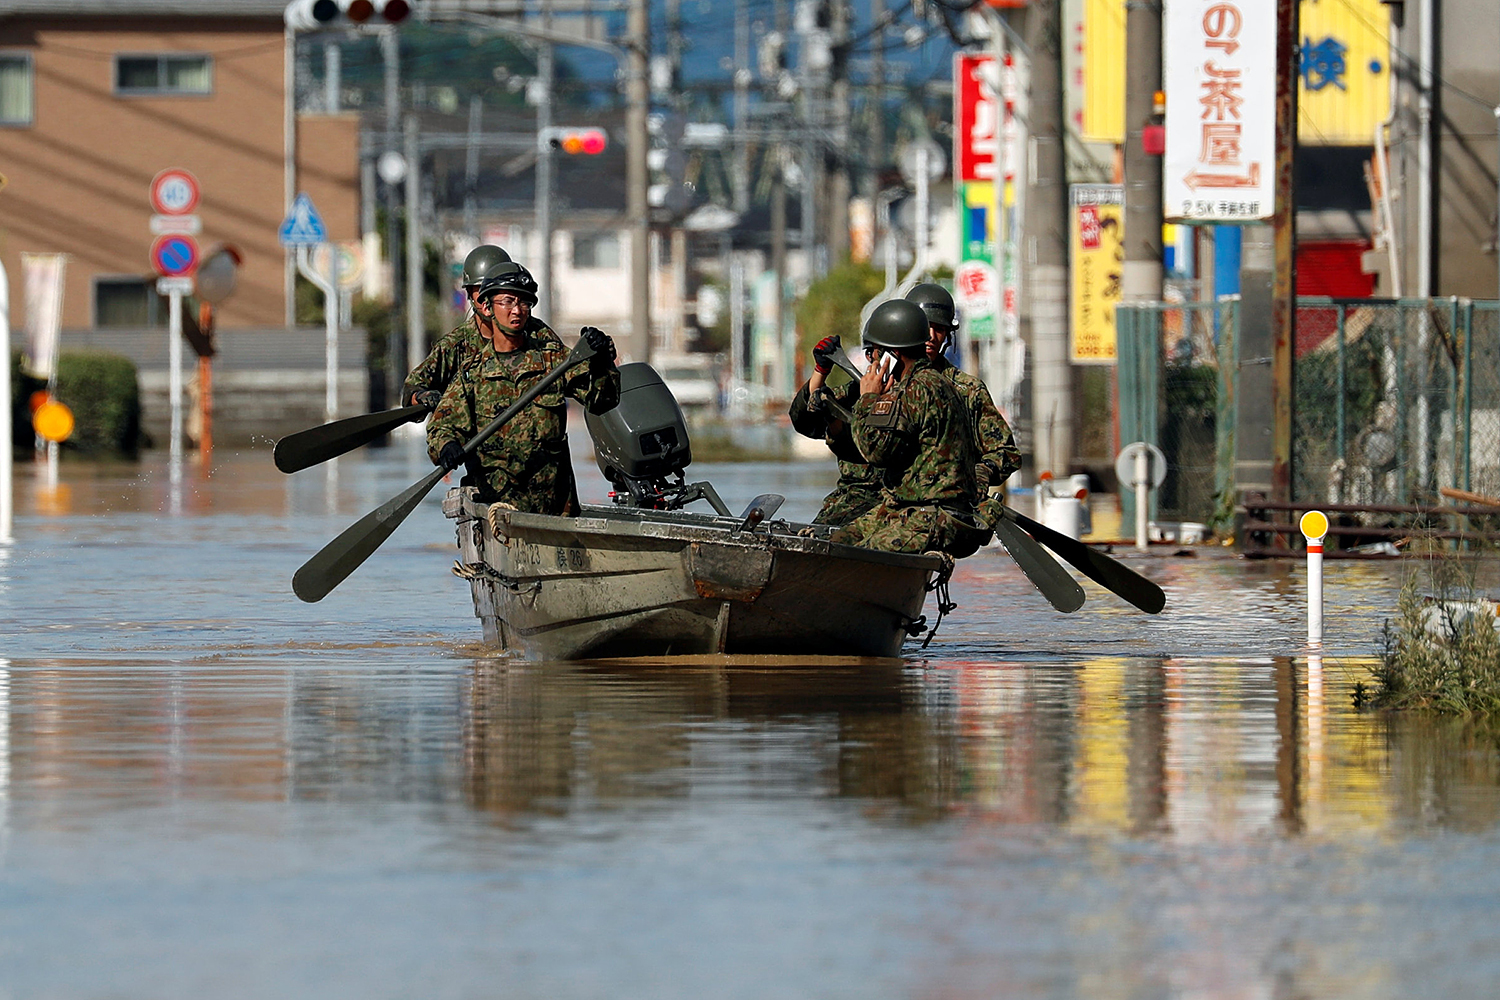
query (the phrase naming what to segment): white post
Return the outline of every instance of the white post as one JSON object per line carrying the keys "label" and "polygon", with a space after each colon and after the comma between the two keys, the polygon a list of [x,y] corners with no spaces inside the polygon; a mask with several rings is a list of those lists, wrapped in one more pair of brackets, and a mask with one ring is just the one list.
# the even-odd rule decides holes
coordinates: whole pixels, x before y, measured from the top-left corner
{"label": "white post", "polygon": [[340,309],[338,287],[340,264],[337,244],[327,243],[330,273],[328,289],[324,291],[326,375],[325,402],[325,422],[331,422],[337,418],[338,406],[337,396],[338,382],[338,344]]}
{"label": "white post", "polygon": [[1148,448],[1137,445],[1134,463],[1134,479],[1136,507],[1136,548],[1140,550],[1148,549],[1148,523],[1150,478]]}
{"label": "white post", "polygon": [[1300,527],[1306,541],[1307,563],[1308,647],[1320,649],[1323,635],[1323,580],[1322,576],[1323,544],[1328,528],[1328,517],[1320,511],[1307,511],[1301,518]]}
{"label": "white post", "polygon": [[331,421],[337,418],[337,396],[338,332],[337,247],[330,245],[331,269],[334,276],[332,282],[311,264],[308,246],[297,247],[296,265],[301,274],[323,293],[325,316],[325,419]]}
{"label": "white post", "polygon": [[10,358],[9,291],[7,271],[0,261],[0,545],[13,542],[13,483],[12,406]]}
{"label": "white post", "polygon": [[170,458],[172,466],[172,476],[174,483],[180,476],[180,464],[183,456],[182,363],[182,293],[174,288],[169,294],[169,393],[170,415]]}

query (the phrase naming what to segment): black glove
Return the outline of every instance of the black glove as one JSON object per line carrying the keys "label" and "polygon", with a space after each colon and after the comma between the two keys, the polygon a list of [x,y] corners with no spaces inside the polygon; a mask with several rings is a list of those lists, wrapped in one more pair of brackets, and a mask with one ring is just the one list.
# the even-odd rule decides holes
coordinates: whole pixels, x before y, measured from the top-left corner
{"label": "black glove", "polygon": [[595,364],[605,365],[611,364],[616,360],[617,354],[615,347],[611,338],[603,330],[593,327],[585,327],[580,330],[580,336],[595,352]]}
{"label": "black glove", "polygon": [[816,371],[825,375],[830,372],[834,364],[830,354],[841,347],[839,335],[833,335],[822,339],[815,344],[812,350]]}
{"label": "black glove", "polygon": [[437,464],[447,471],[454,471],[464,464],[466,458],[464,448],[461,444],[455,441],[450,441],[444,445],[440,452]]}
{"label": "black glove", "polygon": [[435,410],[442,397],[442,393],[437,390],[422,390],[412,393],[412,405],[420,405],[431,411]]}

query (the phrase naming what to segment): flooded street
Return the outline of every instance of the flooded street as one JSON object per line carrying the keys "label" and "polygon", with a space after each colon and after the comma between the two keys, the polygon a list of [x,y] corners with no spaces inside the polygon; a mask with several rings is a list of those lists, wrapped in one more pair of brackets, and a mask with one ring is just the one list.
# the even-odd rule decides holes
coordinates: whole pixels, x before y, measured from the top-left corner
{"label": "flooded street", "polygon": [[[1167,611],[1153,619],[1087,582],[1088,604],[1074,616],[1057,615],[997,547],[959,563],[951,593],[960,606],[925,650],[909,642],[904,661],[516,663],[485,651],[436,490],[372,558],[320,604],[302,604],[289,589],[292,572],[346,526],[432,469],[412,440],[284,477],[268,451],[217,453],[211,474],[191,463],[175,488],[159,454],[132,465],[64,464],[58,488],[17,465],[15,545],[0,549],[0,998],[766,998],[1379,998],[1492,996],[1500,968],[1500,751],[1456,722],[1355,712],[1352,703],[1406,570],[1400,562],[1328,562],[1325,657],[1307,660],[1302,564],[1242,561],[1218,549],[1122,557],[1168,591]],[[692,465],[688,479],[709,479],[734,511],[762,491],[787,495],[782,517],[810,518],[834,477],[822,464]],[[590,462],[576,461],[582,495],[600,503],[605,485]]]}

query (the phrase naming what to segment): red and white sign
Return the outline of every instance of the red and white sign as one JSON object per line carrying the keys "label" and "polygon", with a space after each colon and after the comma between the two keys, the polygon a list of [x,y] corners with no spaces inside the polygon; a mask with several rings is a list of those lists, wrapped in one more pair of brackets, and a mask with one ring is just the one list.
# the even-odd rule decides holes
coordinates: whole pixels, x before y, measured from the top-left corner
{"label": "red and white sign", "polygon": [[957,54],[954,63],[955,97],[954,119],[956,124],[954,141],[955,179],[960,182],[993,181],[998,179],[998,158],[1002,106],[995,88],[999,81],[999,73],[993,56]]}
{"label": "red and white sign", "polygon": [[1174,0],[1164,11],[1163,50],[1171,53],[1166,69],[1166,139],[1163,205],[1168,220],[1187,222],[1248,222],[1269,218],[1274,214],[1276,55],[1276,16],[1265,5],[1247,0]]}
{"label": "red and white sign", "polygon": [[993,311],[998,287],[995,268],[985,261],[972,259],[961,262],[955,273],[954,279],[957,304],[966,312],[984,311],[987,315]]}
{"label": "red and white sign", "polygon": [[197,180],[191,172],[181,168],[169,168],[158,173],[150,184],[150,203],[158,214],[172,216],[187,215],[193,212],[199,203],[200,189]]}
{"label": "red and white sign", "polygon": [[157,274],[163,277],[185,277],[193,274],[196,270],[199,258],[199,248],[195,239],[189,234],[164,234],[154,239],[150,252],[151,263]]}

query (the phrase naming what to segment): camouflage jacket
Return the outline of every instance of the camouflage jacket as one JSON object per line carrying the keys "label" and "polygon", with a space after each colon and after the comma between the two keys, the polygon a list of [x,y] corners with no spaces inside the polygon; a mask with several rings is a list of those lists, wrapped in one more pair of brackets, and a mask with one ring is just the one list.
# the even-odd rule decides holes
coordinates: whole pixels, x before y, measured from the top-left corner
{"label": "camouflage jacket", "polygon": [[[805,382],[792,401],[789,414],[793,429],[803,436],[823,439],[837,459],[840,474],[839,486],[854,483],[879,482],[879,470],[869,464],[854,443],[850,427],[825,409],[810,409],[809,385]],[[859,396],[858,382],[851,381],[837,387],[825,387],[830,396],[844,407],[852,409]],[[837,423],[836,431],[830,434],[830,427]]]}
{"label": "camouflage jacket", "polygon": [[[480,335],[472,315],[465,323],[455,328],[439,339],[427,357],[413,369],[404,382],[401,397],[402,405],[411,405],[415,393],[428,390],[445,391],[457,373],[479,356],[487,346],[487,341]],[[544,322],[534,317],[529,317],[524,332],[529,335],[561,344],[560,338]]]}
{"label": "camouflage jacket", "polygon": [[[553,495],[553,486],[569,463],[566,434],[566,398],[577,400],[594,413],[603,413],[619,403],[620,375],[614,365],[602,370],[580,364],[483,442],[471,460],[470,470],[477,473],[486,496],[512,503],[523,510],[539,509],[538,502],[526,502],[526,498],[543,498]],[[569,353],[558,342],[529,334],[521,350],[499,354],[486,342],[484,352],[458,371],[430,419],[427,434],[428,454],[435,463],[444,445],[451,441],[465,443],[534,384],[565,361]]]}
{"label": "camouflage jacket", "polygon": [[974,438],[976,461],[988,461],[998,468],[1000,474],[992,481],[992,485],[998,485],[1020,468],[1021,458],[1012,430],[995,405],[985,383],[978,376],[965,372],[952,364],[946,358],[940,357],[931,365],[952,383],[966,402]]}
{"label": "camouflage jacket", "polygon": [[911,362],[910,368],[887,394],[863,393],[854,407],[853,441],[859,449],[880,471],[884,488],[896,505],[942,504],[964,507],[973,503],[978,489],[973,471],[976,460],[967,410],[959,391],[924,358]]}

